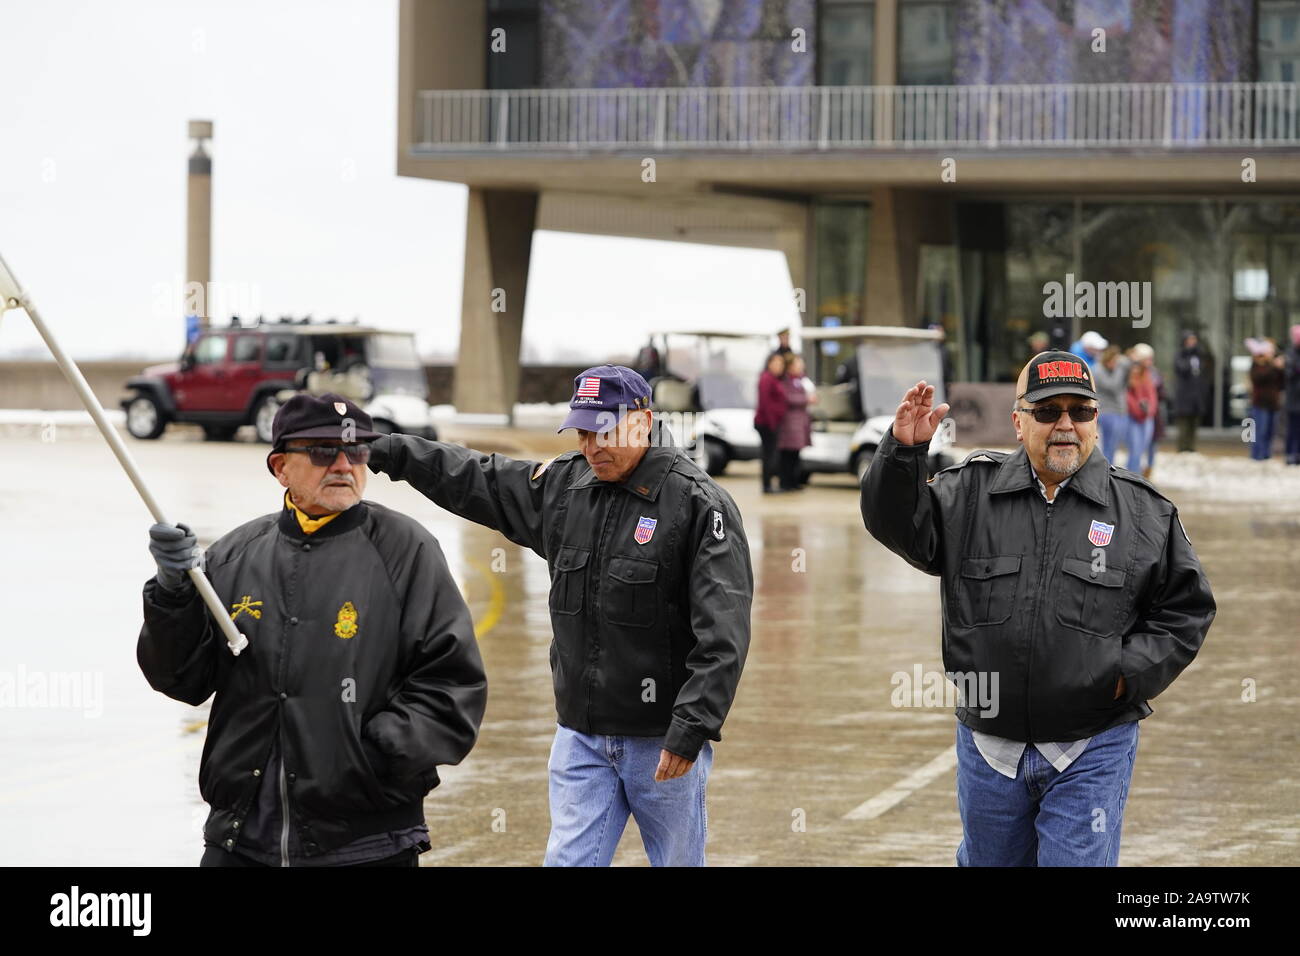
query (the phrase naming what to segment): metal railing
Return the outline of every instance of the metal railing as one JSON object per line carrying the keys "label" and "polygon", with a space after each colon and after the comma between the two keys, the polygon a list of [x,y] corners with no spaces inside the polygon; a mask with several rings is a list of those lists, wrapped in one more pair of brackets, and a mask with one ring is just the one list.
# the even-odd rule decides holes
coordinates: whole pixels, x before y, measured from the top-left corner
{"label": "metal railing", "polygon": [[429,90],[417,92],[413,152],[418,154],[499,150],[523,152],[644,149],[673,150],[818,150],[970,147],[1048,149],[1091,147],[1158,148],[1300,145],[1300,83],[1262,83],[997,85],[975,86],[674,88],[646,89]]}

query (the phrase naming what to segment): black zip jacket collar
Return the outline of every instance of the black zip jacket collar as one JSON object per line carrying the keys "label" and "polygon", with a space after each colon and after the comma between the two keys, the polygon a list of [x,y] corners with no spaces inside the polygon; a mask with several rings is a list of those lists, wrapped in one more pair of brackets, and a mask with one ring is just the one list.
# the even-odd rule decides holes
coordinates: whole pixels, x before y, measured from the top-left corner
{"label": "black zip jacket collar", "polygon": [[[1066,489],[1071,489],[1103,507],[1110,506],[1109,484],[1110,464],[1095,445],[1088,459],[1071,477]],[[1026,490],[1036,490],[1035,480],[1036,476],[1023,445],[1005,458],[998,467],[996,475],[986,490],[989,495]]]}

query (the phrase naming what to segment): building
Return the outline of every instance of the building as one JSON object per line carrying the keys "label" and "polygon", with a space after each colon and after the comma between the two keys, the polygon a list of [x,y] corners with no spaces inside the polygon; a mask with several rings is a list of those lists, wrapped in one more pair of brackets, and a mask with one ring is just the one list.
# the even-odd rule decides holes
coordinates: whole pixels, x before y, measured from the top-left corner
{"label": "building", "polygon": [[[1071,340],[1089,328],[1124,346],[1147,340],[1167,363],[1185,327],[1198,332],[1219,365],[1212,424],[1230,421],[1225,357],[1243,352],[1247,335],[1283,336],[1300,311],[1300,0],[401,0],[397,165],[398,174],[464,183],[470,187],[458,405],[472,411],[505,412],[517,388],[519,343],[532,230],[546,229],[751,246],[783,251],[808,324],[944,324],[958,381],[1009,382],[1027,357],[1031,333],[1052,329]],[[1091,288],[1056,318],[1046,290],[1053,281],[1066,290]]]}

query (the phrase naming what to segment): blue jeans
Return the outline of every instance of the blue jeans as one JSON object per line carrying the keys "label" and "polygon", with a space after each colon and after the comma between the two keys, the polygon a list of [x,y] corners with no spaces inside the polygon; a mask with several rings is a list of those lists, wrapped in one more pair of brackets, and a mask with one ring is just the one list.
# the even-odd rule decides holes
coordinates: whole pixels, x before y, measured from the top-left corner
{"label": "blue jeans", "polygon": [[691,768],[684,776],[660,782],[653,780],[665,738],[583,734],[559,724],[548,763],[551,825],[544,866],[609,866],[630,814],[635,817],[649,861],[654,866],[704,866],[707,831],[705,791],[712,760],[712,746],[707,740]]}
{"label": "blue jeans", "polygon": [[1251,445],[1250,452],[1251,458],[1255,460],[1270,459],[1276,421],[1278,414],[1275,410],[1252,406],[1249,413],[1256,423],[1255,440]]}
{"label": "blue jeans", "polygon": [[1053,768],[1032,744],[1026,745],[1014,780],[991,768],[975,745],[971,730],[959,722],[957,730],[957,795],[964,836],[957,853],[958,866],[1117,866],[1122,822],[1138,741],[1138,720],[1116,726],[1093,737],[1085,749],[1062,773]]}
{"label": "blue jeans", "polygon": [[1141,422],[1129,417],[1127,428],[1126,442],[1128,449],[1127,469],[1132,472],[1141,473],[1143,467],[1142,460],[1153,440],[1155,420],[1150,418]]}
{"label": "blue jeans", "polygon": [[1101,435],[1102,453],[1109,463],[1115,463],[1118,449],[1127,429],[1128,419],[1127,414],[1108,412],[1099,414],[1099,422]]}

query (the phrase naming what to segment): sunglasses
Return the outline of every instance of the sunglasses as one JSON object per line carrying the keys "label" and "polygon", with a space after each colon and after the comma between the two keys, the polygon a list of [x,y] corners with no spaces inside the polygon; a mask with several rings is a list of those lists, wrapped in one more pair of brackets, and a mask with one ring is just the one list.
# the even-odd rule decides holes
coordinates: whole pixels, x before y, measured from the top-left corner
{"label": "sunglasses", "polygon": [[1066,409],[1056,405],[1047,405],[1034,407],[1020,407],[1018,411],[1032,414],[1036,422],[1043,424],[1053,424],[1057,422],[1063,412],[1067,413],[1072,421],[1076,423],[1086,423],[1094,421],[1099,411],[1099,407],[1081,405]]}
{"label": "sunglasses", "polygon": [[348,462],[353,465],[366,463],[370,460],[371,450],[370,444],[365,443],[337,445],[314,445],[298,447],[287,447],[283,449],[283,453],[307,453],[311,465],[319,467],[328,467],[334,463],[340,451],[344,453]]}

